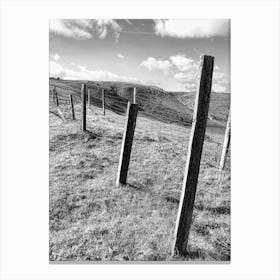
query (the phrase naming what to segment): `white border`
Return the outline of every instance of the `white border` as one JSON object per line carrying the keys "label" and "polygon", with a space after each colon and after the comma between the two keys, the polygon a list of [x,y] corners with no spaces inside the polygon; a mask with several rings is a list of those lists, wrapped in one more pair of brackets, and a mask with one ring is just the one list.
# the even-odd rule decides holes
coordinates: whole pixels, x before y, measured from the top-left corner
{"label": "white border", "polygon": [[[279,1],[140,1],[113,2],[65,1],[1,1],[1,101],[1,201],[0,278],[5,279],[189,279],[279,279],[279,232],[279,95]],[[89,265],[50,265],[48,261],[48,46],[48,18],[231,18],[232,62],[232,197],[232,262],[227,265]]]}

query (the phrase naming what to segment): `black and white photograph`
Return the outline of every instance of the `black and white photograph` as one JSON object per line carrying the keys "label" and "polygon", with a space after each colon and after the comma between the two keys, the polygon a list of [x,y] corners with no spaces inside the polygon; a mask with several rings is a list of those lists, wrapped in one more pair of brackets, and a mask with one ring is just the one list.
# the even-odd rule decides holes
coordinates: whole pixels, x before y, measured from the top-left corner
{"label": "black and white photograph", "polygon": [[64,0],[0,0],[0,280],[256,280],[280,280],[280,76],[280,1],[276,0]]}
{"label": "black and white photograph", "polygon": [[49,19],[49,262],[158,262],[231,262],[231,155],[230,151],[231,119],[230,101],[231,97],[230,56],[230,19]]}

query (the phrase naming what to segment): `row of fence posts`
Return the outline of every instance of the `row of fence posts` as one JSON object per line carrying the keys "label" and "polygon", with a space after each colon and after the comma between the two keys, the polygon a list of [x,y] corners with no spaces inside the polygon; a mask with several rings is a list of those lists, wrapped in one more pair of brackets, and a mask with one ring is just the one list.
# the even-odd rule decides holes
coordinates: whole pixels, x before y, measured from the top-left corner
{"label": "row of fence posts", "polygon": [[[191,131],[188,148],[181,194],[174,233],[174,243],[172,247],[172,254],[187,255],[187,247],[189,234],[191,226],[195,198],[197,186],[202,152],[206,129],[209,107],[211,91],[214,62],[214,57],[203,55],[201,59],[199,83],[196,94]],[[117,174],[116,187],[126,183],[129,165],[138,110],[138,106],[136,103],[136,88],[133,88],[133,94],[132,103],[128,100],[124,131],[122,140],[120,157]],[[229,112],[221,158],[219,168],[220,176],[223,170],[230,142],[230,134],[231,120]],[[82,108],[82,118],[81,127],[82,131],[86,131],[86,95],[88,92],[88,108],[90,105],[90,87],[87,93],[87,84],[82,84],[81,92]],[[105,92],[102,88],[102,103],[103,113],[105,116]],[[72,95],[70,95],[70,101],[73,119],[75,119],[75,115]],[[58,109],[59,103],[57,93],[52,96]]]}
{"label": "row of fence posts", "polygon": [[[86,131],[86,126],[87,128],[86,121],[87,112],[86,103],[86,96],[88,100],[88,110],[90,107],[90,95],[91,97],[90,91],[90,87],[88,88],[86,84],[82,84],[81,89],[81,94],[82,112],[82,118],[81,129],[82,131]],[[102,108],[103,114],[105,117],[106,112],[105,111],[105,89],[101,89],[102,97]]]}

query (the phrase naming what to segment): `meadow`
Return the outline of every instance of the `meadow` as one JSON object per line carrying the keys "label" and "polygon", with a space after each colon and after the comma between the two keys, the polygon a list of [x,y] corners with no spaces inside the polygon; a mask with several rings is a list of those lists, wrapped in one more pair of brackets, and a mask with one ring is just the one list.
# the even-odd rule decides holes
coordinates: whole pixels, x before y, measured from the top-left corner
{"label": "meadow", "polygon": [[[56,85],[60,102],[59,106],[65,117],[65,123],[57,113],[50,94],[49,104],[49,261],[230,261],[230,152],[228,156],[221,184],[217,180],[219,162],[222,148],[229,98],[219,94],[212,94],[207,128],[202,157],[191,232],[187,257],[171,256],[174,229],[182,183],[190,131],[194,94],[164,92],[156,88],[139,86],[137,97],[139,109],[129,169],[127,184],[116,187],[116,178],[125,119],[126,104],[130,97],[125,89],[128,84],[118,84],[118,92],[112,90],[113,83],[98,83],[109,91],[106,97],[106,115],[104,116],[101,107],[100,93],[91,92],[90,107],[87,111],[87,131],[82,133],[80,129],[81,112],[80,95],[81,82],[50,80],[50,90]],[[68,96],[69,92],[73,94],[76,116],[76,120],[72,120],[71,111]]]}

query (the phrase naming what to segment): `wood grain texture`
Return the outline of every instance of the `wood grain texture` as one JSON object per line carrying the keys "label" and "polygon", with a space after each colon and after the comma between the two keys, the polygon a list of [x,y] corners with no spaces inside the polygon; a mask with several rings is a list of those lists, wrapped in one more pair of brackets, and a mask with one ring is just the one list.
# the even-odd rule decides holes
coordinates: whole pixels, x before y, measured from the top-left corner
{"label": "wood grain texture", "polygon": [[102,89],[102,102],[103,114],[105,117],[105,91],[106,90]]}
{"label": "wood grain texture", "polygon": [[86,131],[86,110],[87,112],[86,107],[86,100],[87,88],[86,84],[82,84],[81,89],[81,99],[82,103],[81,101],[82,109],[82,116],[81,129],[82,131]]}
{"label": "wood grain texture", "polygon": [[200,82],[197,89],[195,105],[193,115],[193,119],[189,143],[185,170],[181,195],[175,228],[174,237],[175,237],[173,249],[173,255],[177,253],[180,255],[187,255],[187,249],[188,239],[192,221],[192,217],[197,185],[200,166],[200,163],[204,140],[211,93],[213,68],[214,64],[214,57],[203,55],[201,63]]}
{"label": "wood grain texture", "polygon": [[75,113],[73,101],[73,97],[72,94],[69,94],[69,100],[71,108],[72,115],[72,119],[75,120]]}
{"label": "wood grain texture", "polygon": [[116,185],[118,186],[121,184],[126,184],[127,177],[130,158],[133,141],[133,139],[136,123],[138,108],[137,104],[132,104],[128,101],[126,119],[125,124],[125,128],[123,136],[121,150],[119,164],[117,176]]}
{"label": "wood grain texture", "polygon": [[133,104],[136,104],[136,87],[134,87],[133,90]]}
{"label": "wood grain texture", "polygon": [[219,166],[219,172],[221,173],[224,168],[225,162],[229,147],[230,143],[231,127],[231,113],[229,109],[229,113],[227,123],[225,134],[223,146],[221,157],[220,163]]}

